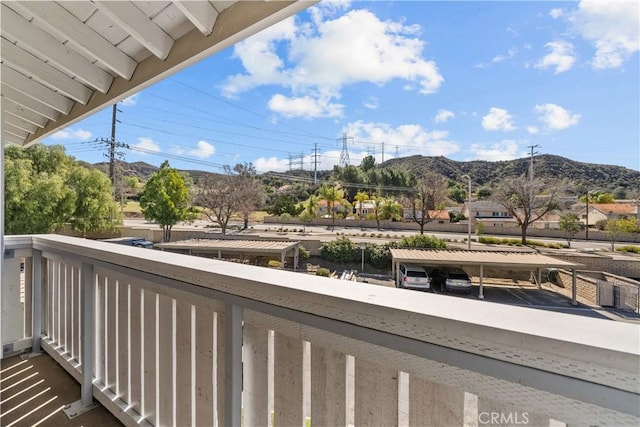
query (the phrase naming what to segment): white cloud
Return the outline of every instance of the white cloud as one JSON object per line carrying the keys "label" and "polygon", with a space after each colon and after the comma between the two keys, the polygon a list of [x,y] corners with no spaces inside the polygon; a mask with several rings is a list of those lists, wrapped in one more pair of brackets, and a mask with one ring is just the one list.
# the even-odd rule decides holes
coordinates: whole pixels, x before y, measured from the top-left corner
{"label": "white cloud", "polygon": [[562,9],[558,8],[554,8],[550,10],[549,14],[553,19],[557,19],[563,16],[564,12]]}
{"label": "white cloud", "polygon": [[391,157],[389,153],[394,153],[397,147],[398,153],[403,156],[419,154],[430,156],[445,156],[460,151],[457,143],[448,139],[449,135],[448,131],[434,130],[428,130],[417,124],[409,124],[396,127],[383,123],[357,121],[346,125],[342,130],[353,137],[355,142],[352,146],[355,151],[365,151],[371,147],[375,147],[377,160],[381,160],[381,142],[385,143],[385,158]]}
{"label": "white cloud", "polygon": [[92,137],[92,132],[81,129],[75,130],[71,128],[66,128],[52,134],[51,138],[55,140],[75,140],[86,141]]}
{"label": "white cloud", "polygon": [[470,148],[477,160],[496,161],[511,160],[520,157],[518,154],[518,144],[512,140],[503,140],[503,141],[487,146],[480,144],[472,144]]}
{"label": "white cloud", "polygon": [[443,109],[440,109],[434,118],[434,122],[437,123],[443,123],[455,117],[455,114],[451,111]]}
{"label": "white cloud", "polygon": [[208,158],[215,154],[215,147],[209,143],[203,140],[199,140],[197,144],[197,148],[188,151],[189,155],[203,159]]}
{"label": "white cloud", "polygon": [[338,117],[342,115],[344,105],[331,103],[328,97],[321,98],[312,96],[292,97],[287,97],[281,94],[276,94],[269,100],[268,105],[271,110],[284,116],[289,118],[296,117],[318,118],[319,117]]}
{"label": "white cloud", "polygon": [[548,104],[536,105],[534,109],[536,112],[540,114],[539,119],[542,122],[551,130],[561,130],[576,125],[579,121],[582,115],[578,114],[574,114],[560,106],[550,103],[546,103]]}
{"label": "white cloud", "polygon": [[365,108],[373,110],[377,109],[379,106],[379,101],[378,97],[372,96],[370,96],[363,104]]}
{"label": "white cloud", "polygon": [[577,8],[569,18],[574,30],[582,37],[592,42],[596,50],[592,60],[592,66],[597,69],[614,68],[620,67],[630,56],[640,50],[640,2],[633,0],[604,1],[600,0],[582,0]]}
{"label": "white cloud", "polygon": [[482,120],[482,126],[485,130],[490,131],[495,131],[499,130],[506,131],[511,131],[517,129],[514,125],[512,116],[508,112],[507,110],[495,107],[492,107],[487,115],[484,116]]}
{"label": "white cloud", "polygon": [[268,158],[262,157],[253,161],[252,163],[258,172],[265,172],[272,171],[281,172],[289,170],[289,164],[288,159],[280,159],[276,157],[270,157]]}
{"label": "white cloud", "polygon": [[555,67],[554,75],[570,70],[573,66],[576,60],[573,44],[562,40],[545,43],[545,46],[552,51],[546,55],[535,64],[535,68],[542,69],[546,69],[550,67]]}
{"label": "white cloud", "polygon": [[510,48],[507,52],[506,54],[500,54],[494,57],[491,62],[494,63],[498,63],[512,58],[518,53],[518,49],[516,48]]}
{"label": "white cloud", "polygon": [[151,152],[162,152],[158,144],[154,142],[151,138],[143,137],[138,137],[138,143],[132,145],[131,147],[140,154],[145,155]]}
{"label": "white cloud", "polygon": [[517,48],[513,47],[508,50],[506,54],[499,54],[493,57],[490,62],[486,63],[478,63],[474,65],[474,68],[481,68],[479,69],[489,68],[493,64],[498,63],[514,58],[519,52]]}
{"label": "white cloud", "polygon": [[135,94],[120,101],[124,106],[132,106],[136,105],[137,101],[137,98],[139,94]]}
{"label": "white cloud", "polygon": [[535,134],[539,133],[539,128],[535,126],[527,126],[527,132],[530,134]]}
{"label": "white cloud", "polygon": [[[426,43],[417,37],[421,27],[392,21],[382,21],[368,10],[352,10],[334,19],[326,19],[327,7],[314,10],[316,14],[313,23],[298,25],[292,17],[234,46],[234,57],[240,59],[246,71],[229,77],[223,87],[224,95],[233,96],[261,85],[277,85],[291,90],[291,94],[277,100],[314,98],[327,106],[333,105],[333,99],[339,99],[341,90],[346,85],[361,83],[370,83],[381,86],[395,79],[405,80],[407,90],[416,90],[424,95],[436,92],[444,81],[435,62],[424,58],[423,53]],[[318,113],[323,116],[327,114],[327,110],[319,108]],[[281,53],[287,48],[286,54]]]}

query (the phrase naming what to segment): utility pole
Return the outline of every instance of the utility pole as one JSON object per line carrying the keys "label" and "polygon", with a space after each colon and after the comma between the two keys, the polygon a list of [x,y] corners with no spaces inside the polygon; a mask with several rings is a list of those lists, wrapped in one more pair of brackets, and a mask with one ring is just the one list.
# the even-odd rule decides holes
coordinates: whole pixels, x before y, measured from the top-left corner
{"label": "utility pole", "polygon": [[385,145],[384,140],[381,144],[381,162],[384,163],[384,147]]}
{"label": "utility pole", "polygon": [[111,136],[109,150],[109,176],[114,190],[116,185],[115,178],[115,158],[116,136],[117,108],[117,104],[113,105],[112,113]]}
{"label": "utility pole", "polygon": [[537,151],[535,152],[534,153],[534,149],[540,146],[537,144],[535,145],[531,145],[527,147],[530,148],[531,152],[531,157],[529,175],[530,180],[531,184],[533,182],[534,172],[533,166],[534,160],[534,155],[539,153]]}
{"label": "utility pole", "polygon": [[288,155],[288,165],[289,163],[288,170],[289,172],[292,171],[292,156],[290,152]]}
{"label": "utility pole", "polygon": [[304,153],[301,153],[300,156],[300,161],[299,159],[300,165],[300,169],[301,171],[304,170]]}
{"label": "utility pole", "polygon": [[399,148],[397,144],[395,147],[395,156],[393,156],[397,159],[399,156]]}
{"label": "utility pole", "polygon": [[314,185],[317,185],[317,166],[318,152],[317,143],[314,143],[314,149],[312,150],[313,154],[314,162]]}

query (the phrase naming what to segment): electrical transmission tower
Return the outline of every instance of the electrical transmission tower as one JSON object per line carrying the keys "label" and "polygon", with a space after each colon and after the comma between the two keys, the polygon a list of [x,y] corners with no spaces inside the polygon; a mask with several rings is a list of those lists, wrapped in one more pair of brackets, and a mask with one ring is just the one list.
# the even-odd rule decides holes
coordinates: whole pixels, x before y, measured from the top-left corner
{"label": "electrical transmission tower", "polygon": [[318,184],[317,183],[317,162],[319,154],[319,150],[317,147],[317,143],[314,143],[314,149],[312,150],[313,154],[312,155],[314,163],[314,185]]}
{"label": "electrical transmission tower", "polygon": [[347,132],[343,133],[342,138],[339,138],[338,141],[342,140],[342,150],[340,156],[340,161],[339,163],[341,167],[344,167],[349,166],[350,163],[348,149],[347,145],[349,140],[353,141],[353,137],[349,137],[347,133],[345,133]]}

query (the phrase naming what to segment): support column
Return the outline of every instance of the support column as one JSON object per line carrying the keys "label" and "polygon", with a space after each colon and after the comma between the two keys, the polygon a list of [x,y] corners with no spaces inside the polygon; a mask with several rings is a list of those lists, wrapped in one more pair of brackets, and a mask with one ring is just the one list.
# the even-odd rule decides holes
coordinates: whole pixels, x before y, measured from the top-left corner
{"label": "support column", "polygon": [[37,250],[34,250],[32,260],[32,283],[31,287],[32,297],[32,353],[33,355],[41,353],[42,309],[42,258],[41,251]]}
{"label": "support column", "polygon": [[484,299],[483,288],[483,266],[481,263],[480,267],[479,278],[479,293],[478,298],[480,299]]}
{"label": "support column", "polygon": [[95,344],[95,282],[93,268],[93,264],[82,263],[81,274],[81,299],[82,303],[81,308],[81,356],[82,362],[81,395],[81,399],[65,406],[64,411],[68,418],[72,419],[98,406],[93,399],[94,348]]}
{"label": "support column", "polygon": [[225,304],[225,380],[224,421],[226,425],[235,426],[241,426],[242,386],[242,334],[243,310],[241,306],[230,304]]}
{"label": "support column", "polygon": [[575,306],[578,305],[577,302],[577,273],[575,268],[573,268],[572,271],[572,300],[571,304]]}
{"label": "support column", "polygon": [[244,328],[243,362],[244,374],[243,395],[244,405],[244,425],[251,426],[270,425],[270,415],[268,405],[269,382],[268,377],[269,366],[268,359],[268,352],[269,330],[247,323],[245,323]]}

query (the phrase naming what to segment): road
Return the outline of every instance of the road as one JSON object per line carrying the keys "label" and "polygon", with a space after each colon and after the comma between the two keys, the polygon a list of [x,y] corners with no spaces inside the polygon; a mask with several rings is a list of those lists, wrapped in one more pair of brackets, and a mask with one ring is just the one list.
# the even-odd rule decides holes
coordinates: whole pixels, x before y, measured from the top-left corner
{"label": "road", "polygon": [[[336,227],[333,231],[324,226],[305,226],[305,233],[299,234],[308,237],[315,237],[321,240],[331,240],[339,235],[345,235],[355,242],[366,241],[371,241],[371,234],[386,236],[380,240],[387,240],[387,235],[394,239],[417,234],[417,230],[390,230],[362,229],[358,226],[350,227]],[[596,241],[572,240],[571,249],[594,251],[610,250],[610,242]],[[249,230],[241,232],[244,234],[266,236],[273,236],[276,229],[280,228],[280,224],[251,223]],[[425,234],[456,243],[462,244],[466,247],[467,233],[426,232]],[[173,230],[186,229],[196,229],[203,230],[212,225],[210,221],[198,220],[191,224],[181,224],[174,226]],[[124,219],[124,225],[138,227],[146,225],[150,227],[157,227],[143,219]],[[530,239],[546,243],[566,244],[566,239],[540,238],[534,237]],[[486,245],[473,242],[478,236],[472,235],[472,249],[486,249]],[[511,236],[483,235],[485,237],[519,239],[518,235]],[[288,237],[294,237],[296,233],[289,233]],[[234,222],[229,225],[240,225],[240,222]],[[287,228],[296,228],[294,225]],[[361,235],[366,232],[366,236]]]}

